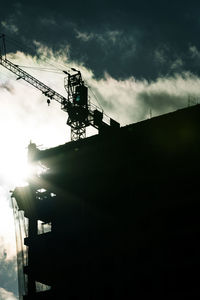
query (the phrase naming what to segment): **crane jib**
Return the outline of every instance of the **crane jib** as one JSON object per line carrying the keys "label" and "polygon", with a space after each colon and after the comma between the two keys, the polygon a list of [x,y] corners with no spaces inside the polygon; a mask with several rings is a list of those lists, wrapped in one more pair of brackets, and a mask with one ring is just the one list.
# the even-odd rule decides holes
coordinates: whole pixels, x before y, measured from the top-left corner
{"label": "crane jib", "polygon": [[67,92],[67,99],[37,79],[32,76],[21,68],[10,61],[6,57],[6,53],[3,57],[0,53],[0,65],[1,65],[16,75],[18,80],[22,79],[39,90],[48,98],[47,102],[49,106],[51,100],[54,100],[61,104],[61,109],[68,113],[68,118],[67,123],[71,128],[71,140],[75,141],[86,137],[86,127],[91,125],[95,128],[100,132],[106,132],[111,129],[116,130],[120,127],[120,124],[113,119],[109,118],[109,124],[103,120],[104,114],[96,106],[94,110],[91,108],[95,105],[90,104],[88,100],[88,89],[85,85],[82,79],[81,72],[73,68],[70,68],[77,73],[73,74],[67,72],[63,72],[69,76],[65,79],[65,83],[64,85]]}
{"label": "crane jib", "polygon": [[7,59],[4,59],[0,54],[0,64],[4,67],[6,68],[13,73],[18,76],[17,79],[17,80],[22,79],[24,80],[41,91],[43,94],[52,100],[54,100],[60,103],[61,105],[66,106],[69,101],[69,100],[64,97],[58,93],[53,90],[49,87],[40,81],[29,74]]}

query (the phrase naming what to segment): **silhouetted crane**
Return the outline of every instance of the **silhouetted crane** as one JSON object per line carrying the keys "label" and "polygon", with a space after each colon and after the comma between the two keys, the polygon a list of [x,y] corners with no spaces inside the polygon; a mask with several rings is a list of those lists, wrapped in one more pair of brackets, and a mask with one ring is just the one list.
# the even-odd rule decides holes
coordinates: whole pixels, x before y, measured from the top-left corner
{"label": "silhouetted crane", "polygon": [[0,54],[0,64],[9,70],[13,73],[18,76],[16,80],[22,79],[41,91],[47,98],[48,105],[50,104],[51,100],[55,100],[61,104],[61,109],[68,113],[68,118],[67,123],[71,128],[71,140],[75,141],[86,137],[86,127],[91,126],[95,127],[99,132],[103,132],[110,128],[117,128],[121,125],[113,119],[109,118],[109,124],[103,121],[103,112],[101,111],[95,106],[89,103],[88,98],[88,89],[85,85],[81,75],[80,71],[73,68],[70,69],[75,73],[71,74],[69,72],[63,71],[67,76],[64,81],[64,85],[67,92],[67,99],[43,83],[26,72],[17,65],[8,60],[6,56],[6,51],[5,36],[3,33],[0,37],[2,40],[3,50]]}

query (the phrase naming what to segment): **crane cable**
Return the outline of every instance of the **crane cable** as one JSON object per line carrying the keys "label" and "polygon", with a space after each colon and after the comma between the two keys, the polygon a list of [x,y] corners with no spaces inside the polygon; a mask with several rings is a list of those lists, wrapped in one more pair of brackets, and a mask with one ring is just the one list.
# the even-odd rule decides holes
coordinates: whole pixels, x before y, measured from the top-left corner
{"label": "crane cable", "polygon": [[60,71],[56,71],[55,69],[51,69],[43,67],[39,67],[31,66],[17,65],[21,68],[25,68],[38,70],[57,74],[61,74],[64,72]]}

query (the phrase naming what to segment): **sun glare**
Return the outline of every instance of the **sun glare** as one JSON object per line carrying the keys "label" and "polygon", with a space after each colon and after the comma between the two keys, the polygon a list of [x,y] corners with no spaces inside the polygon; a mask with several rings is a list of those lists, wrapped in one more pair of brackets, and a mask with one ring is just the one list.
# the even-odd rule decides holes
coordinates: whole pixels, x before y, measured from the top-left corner
{"label": "sun glare", "polygon": [[24,186],[28,184],[29,179],[33,176],[40,176],[47,171],[47,169],[39,163],[35,165],[33,164],[28,163],[27,158],[27,149],[24,150],[26,151],[22,151],[22,148],[16,149],[12,149],[12,151],[10,151],[10,149],[2,148],[0,150],[0,181],[5,184],[13,188],[19,186]]}
{"label": "sun glare", "polygon": [[27,179],[30,174],[29,173],[29,167],[27,161],[27,156],[26,151],[21,151],[17,148],[13,148],[13,147],[10,149],[2,147],[0,150],[0,177],[2,181],[10,186],[14,187],[17,186],[22,186],[27,184]]}

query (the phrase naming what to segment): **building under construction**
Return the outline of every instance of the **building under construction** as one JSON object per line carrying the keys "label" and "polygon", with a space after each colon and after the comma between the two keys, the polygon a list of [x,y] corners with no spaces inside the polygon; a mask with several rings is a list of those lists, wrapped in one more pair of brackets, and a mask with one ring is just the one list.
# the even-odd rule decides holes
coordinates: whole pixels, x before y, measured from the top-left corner
{"label": "building under construction", "polygon": [[151,296],[163,299],[200,297],[199,277],[200,257],[199,237],[200,233],[199,215],[200,211],[199,194],[200,108],[200,104],[131,125],[46,150],[38,150],[34,143],[29,145],[28,157],[33,169],[33,174],[29,180],[29,185],[25,187],[17,187],[12,194],[18,232],[18,243],[23,244],[18,254],[18,263],[20,295],[24,300],[77,299],[85,300],[120,299],[138,299]]}

